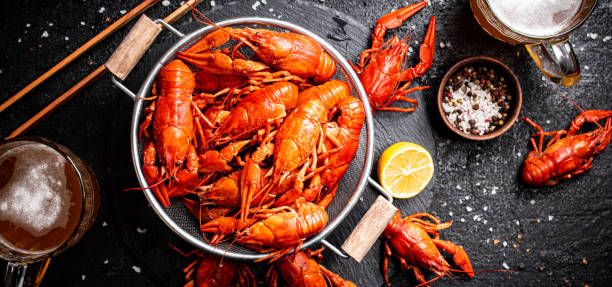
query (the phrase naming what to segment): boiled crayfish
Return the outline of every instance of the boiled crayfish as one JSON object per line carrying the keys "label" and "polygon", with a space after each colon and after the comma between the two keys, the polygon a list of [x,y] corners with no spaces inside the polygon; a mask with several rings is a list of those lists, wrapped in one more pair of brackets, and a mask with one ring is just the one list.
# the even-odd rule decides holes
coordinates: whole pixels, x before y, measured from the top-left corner
{"label": "boiled crayfish", "polygon": [[[532,145],[534,150],[529,152],[522,169],[522,181],[528,184],[536,186],[555,185],[562,179],[568,179],[575,175],[582,173],[593,167],[592,162],[594,156],[606,148],[610,141],[612,130],[612,111],[594,110],[589,110],[583,112],[573,120],[569,131],[562,130],[549,132],[544,132],[541,127],[528,118],[521,118],[539,131],[534,136],[539,135],[539,145],[536,145],[534,138],[529,139]],[[604,126],[594,131],[581,134],[576,134],[585,122],[597,123],[599,120],[608,118]],[[552,135],[553,137],[549,142],[544,150],[542,148],[544,135]],[[561,138],[564,134],[565,138]]]}
{"label": "boiled crayfish", "polygon": [[298,287],[326,287],[328,280],[334,287],[350,287],[357,286],[352,282],[344,279],[319,264],[322,258],[322,252],[324,248],[315,251],[307,250],[297,252],[293,254],[284,256],[272,264],[266,273],[266,280],[270,286],[275,287],[279,285],[279,273],[287,286]]}
{"label": "boiled crayfish", "polygon": [[[399,210],[394,216],[383,232],[382,236],[385,240],[385,256],[383,262],[383,274],[386,284],[390,286],[387,274],[389,256],[394,255],[399,259],[402,269],[407,271],[412,269],[420,287],[429,283],[453,272],[464,272],[470,277],[475,276],[467,254],[462,247],[455,244],[449,241],[440,240],[438,231],[450,227],[452,222],[442,223],[435,217],[429,214],[423,213],[418,213],[402,218]],[[439,248],[453,255],[453,260],[462,270],[451,269],[449,264],[440,253]],[[420,267],[429,270],[437,275],[437,277],[427,282],[420,269]],[[423,217],[428,218],[436,222],[433,223],[420,219]],[[429,234],[435,235],[432,239]]]}
{"label": "boiled crayfish", "polygon": [[[422,87],[408,88],[412,80],[424,74],[432,65],[435,47],[435,25],[436,19],[432,15],[427,32],[419,52],[420,61],[415,67],[404,69],[404,62],[408,53],[409,45],[406,40],[400,40],[395,37],[383,44],[383,39],[387,29],[397,28],[407,19],[426,6],[428,1],[423,1],[394,11],[382,17],[378,20],[372,36],[372,47],[362,52],[360,57],[359,66],[352,66],[357,72],[367,94],[373,110],[384,110],[406,112],[414,111],[418,103],[417,100],[405,97],[409,93],[429,87]],[[398,100],[405,101],[414,105],[410,108],[388,107]]]}
{"label": "boiled crayfish", "polygon": [[255,278],[250,268],[244,263],[231,261],[203,251],[198,249],[185,253],[171,245],[171,247],[185,257],[195,255],[199,257],[183,269],[187,282],[183,287],[222,287],[229,286],[234,282],[235,286],[246,287],[256,286]]}

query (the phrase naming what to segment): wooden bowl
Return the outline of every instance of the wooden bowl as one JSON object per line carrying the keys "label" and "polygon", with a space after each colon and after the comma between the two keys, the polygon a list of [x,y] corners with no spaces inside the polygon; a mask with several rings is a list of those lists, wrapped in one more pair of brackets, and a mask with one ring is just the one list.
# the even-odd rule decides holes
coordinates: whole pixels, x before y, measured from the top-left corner
{"label": "wooden bowl", "polygon": [[[519,114],[522,103],[522,92],[518,79],[509,67],[498,60],[489,57],[479,56],[464,59],[452,66],[444,76],[441,82],[438,90],[437,99],[438,110],[445,125],[452,131],[462,137],[472,140],[487,140],[495,138],[507,131],[515,122]],[[450,77],[466,66],[472,66],[476,67],[481,66],[491,67],[502,76],[507,79],[508,88],[512,97],[510,103],[510,107],[505,123],[493,131],[482,135],[477,135],[464,132],[459,129],[454,125],[450,121],[445,114],[442,104],[443,103],[444,89]]]}

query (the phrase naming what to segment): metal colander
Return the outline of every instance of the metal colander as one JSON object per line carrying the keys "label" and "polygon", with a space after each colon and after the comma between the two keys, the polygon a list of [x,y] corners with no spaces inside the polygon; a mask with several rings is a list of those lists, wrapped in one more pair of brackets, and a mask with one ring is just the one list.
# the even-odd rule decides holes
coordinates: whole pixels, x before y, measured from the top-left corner
{"label": "metal colander", "polygon": [[[297,25],[274,19],[250,17],[227,20],[217,24],[223,27],[240,27],[247,26],[289,31],[302,34],[311,38],[320,44],[331,56],[336,62],[338,70],[334,78],[345,81],[350,84],[352,95],[360,99],[364,105],[366,115],[364,128],[362,130],[358,152],[353,160],[340,184],[337,194],[332,204],[328,208],[329,221],[326,227],[317,235],[307,239],[301,247],[306,248],[316,243],[321,242],[338,253],[339,251],[324,240],[342,221],[349,213],[359,199],[364,189],[372,167],[374,143],[373,118],[365,92],[356,74],[349,65],[344,57],[331,45],[315,34]],[[178,198],[172,199],[171,206],[166,208],[159,203],[150,189],[145,189],[144,193],[152,208],[166,225],[178,235],[191,244],[208,252],[239,260],[255,260],[265,257],[269,253],[259,253],[235,244],[229,247],[229,243],[223,242],[216,246],[210,245],[200,233],[198,220],[191,215]],[[144,188],[151,184],[146,181],[142,172],[142,143],[138,143],[138,128],[145,116],[143,112],[148,102],[137,98],[149,97],[152,85],[158,73],[163,66],[172,60],[177,52],[183,50],[201,37],[217,29],[209,26],[197,30],[188,35],[184,35],[163,21],[156,20],[181,38],[157,61],[145,79],[135,96],[116,79],[112,78],[114,83],[129,94],[136,97],[131,124],[131,136],[130,140],[133,163],[139,183]]]}

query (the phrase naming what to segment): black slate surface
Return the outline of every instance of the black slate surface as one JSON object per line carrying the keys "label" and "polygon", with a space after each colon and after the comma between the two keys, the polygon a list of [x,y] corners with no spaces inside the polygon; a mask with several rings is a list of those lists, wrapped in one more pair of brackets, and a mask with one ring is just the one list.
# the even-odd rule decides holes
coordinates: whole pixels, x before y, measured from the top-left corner
{"label": "black slate surface", "polygon": [[[435,1],[393,32],[421,41],[431,14],[438,18],[436,55],[431,69],[412,85],[431,85],[432,89],[411,95],[422,103],[414,114],[382,113],[376,115],[377,134],[376,157],[390,144],[400,140],[421,142],[435,157],[436,174],[427,191],[433,199],[427,210],[444,221],[455,220],[452,227],[441,232],[441,238],[464,245],[476,270],[503,269],[504,263],[516,273],[491,272],[478,274],[472,280],[461,275],[436,281],[432,286],[586,286],[607,286],[611,284],[610,238],[612,197],[612,153],[609,149],[594,158],[594,169],[552,188],[529,188],[518,181],[520,166],[530,148],[527,140],[533,129],[519,121],[501,138],[481,143],[468,141],[453,135],[443,126],[435,107],[435,91],[445,71],[456,62],[469,56],[482,55],[494,57],[509,65],[519,77],[524,93],[522,116],[530,117],[546,130],[566,128],[579,111],[552,90],[564,93],[586,109],[611,109],[610,83],[612,2],[601,1],[591,17],[571,37],[582,67],[582,78],[575,87],[563,88],[544,80],[523,47],[507,45],[488,36],[472,17],[468,1],[457,1]],[[45,286],[182,286],[181,268],[189,263],[166,246],[170,242],[184,249],[190,248],[163,225],[138,192],[121,192],[124,188],[137,186],[128,147],[128,125],[133,103],[104,77],[28,133],[46,137],[69,147],[91,165],[102,186],[102,204],[97,222],[80,243],[54,259],[43,282]],[[138,1],[53,1],[0,2],[1,49],[4,53],[0,58],[0,100],[6,99],[119,17],[121,10],[130,10]],[[206,1],[198,8],[220,16],[255,15],[295,20],[299,24],[331,29],[338,24],[331,15],[346,21],[345,34],[333,30],[328,40],[355,62],[359,51],[369,45],[369,34],[379,16],[413,2],[322,1],[258,2],[249,0],[235,3]],[[5,136],[104,61],[127,32],[125,28],[0,115],[0,136]],[[360,265],[327,252],[324,265],[363,286],[383,285],[380,271],[381,247],[379,241]],[[339,245],[376,196],[369,188],[359,204],[329,240]],[[136,89],[161,51],[151,49],[125,83]],[[391,264],[393,286],[413,285],[412,274],[397,271],[398,264]],[[180,4],[173,0],[169,6],[158,5],[146,13],[152,17],[164,17]],[[195,24],[187,15],[176,26],[188,28]],[[171,43],[174,36],[163,32],[159,43]],[[423,128],[416,130],[406,128],[407,123],[421,123]],[[396,206],[406,206],[410,204],[397,199]],[[416,52],[408,58],[416,64]],[[405,214],[414,212],[403,208]]]}

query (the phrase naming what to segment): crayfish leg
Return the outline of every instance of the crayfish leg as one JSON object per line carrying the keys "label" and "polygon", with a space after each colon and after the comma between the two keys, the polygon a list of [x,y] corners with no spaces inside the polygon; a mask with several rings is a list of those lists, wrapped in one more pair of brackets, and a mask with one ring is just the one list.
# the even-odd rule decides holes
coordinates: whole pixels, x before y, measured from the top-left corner
{"label": "crayfish leg", "polygon": [[383,40],[385,34],[388,29],[392,29],[401,26],[403,22],[425,7],[427,6],[427,1],[422,1],[409,6],[398,9],[387,14],[381,17],[377,22],[372,35],[372,48],[377,48],[381,47]]}

